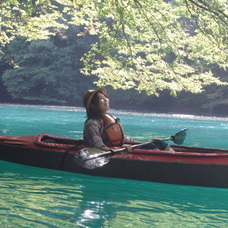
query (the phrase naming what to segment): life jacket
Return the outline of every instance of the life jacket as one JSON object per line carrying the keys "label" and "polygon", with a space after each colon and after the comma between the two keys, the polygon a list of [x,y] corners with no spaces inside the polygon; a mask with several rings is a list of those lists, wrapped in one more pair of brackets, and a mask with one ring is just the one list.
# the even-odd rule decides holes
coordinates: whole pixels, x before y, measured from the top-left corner
{"label": "life jacket", "polygon": [[102,118],[104,123],[104,130],[103,130],[107,137],[107,138],[112,145],[113,146],[122,146],[124,142],[125,138],[124,132],[122,127],[118,118],[109,114],[105,113],[106,114],[102,114]]}

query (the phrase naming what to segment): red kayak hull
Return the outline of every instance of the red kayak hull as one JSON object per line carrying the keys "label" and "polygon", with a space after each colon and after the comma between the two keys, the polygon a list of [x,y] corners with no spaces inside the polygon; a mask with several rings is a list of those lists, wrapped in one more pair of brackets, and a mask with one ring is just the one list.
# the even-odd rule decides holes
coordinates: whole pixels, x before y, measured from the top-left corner
{"label": "red kayak hull", "polygon": [[228,188],[228,150],[220,149],[202,148],[179,146],[172,146],[176,152],[166,151],[134,149],[132,153],[127,153],[116,155],[111,158],[109,163],[99,168],[89,170],[78,165],[74,160],[74,155],[80,149],[84,147],[82,140],[76,140],[41,134],[36,136],[12,137],[0,136],[0,159],[6,161],[45,168],[60,170],[91,175],[118,178],[122,178],[147,181],[175,184],[191,185],[224,188]]}

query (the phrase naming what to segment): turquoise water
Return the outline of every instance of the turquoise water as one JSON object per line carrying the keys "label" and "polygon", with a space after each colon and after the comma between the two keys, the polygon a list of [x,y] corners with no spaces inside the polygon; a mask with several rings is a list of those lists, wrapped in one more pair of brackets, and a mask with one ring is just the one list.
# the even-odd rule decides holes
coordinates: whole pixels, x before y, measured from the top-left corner
{"label": "turquoise water", "polygon": [[[174,185],[128,180],[96,177],[26,166],[0,161],[0,227],[6,228],[37,227],[90,227],[94,228],[107,227],[117,228],[122,227],[204,227],[228,227],[228,189]],[[184,145],[220,148],[228,148],[228,118],[221,118],[173,114],[169,115],[148,113],[123,112],[112,110],[114,114],[118,116],[124,126],[126,134],[139,140],[149,140],[153,137],[168,137],[183,128],[190,128]],[[42,132],[59,136],[74,138],[81,138],[85,114],[84,109],[68,107],[34,106],[0,105],[0,135],[18,136],[35,135]]]}

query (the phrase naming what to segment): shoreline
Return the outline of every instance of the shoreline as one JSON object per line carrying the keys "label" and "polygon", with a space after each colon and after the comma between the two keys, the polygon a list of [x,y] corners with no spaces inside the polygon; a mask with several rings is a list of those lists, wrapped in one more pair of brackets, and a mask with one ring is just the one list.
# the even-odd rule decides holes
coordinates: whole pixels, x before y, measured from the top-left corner
{"label": "shoreline", "polygon": [[[129,113],[132,115],[154,116],[165,117],[169,117],[185,119],[192,119],[217,120],[228,121],[228,116],[224,115],[208,115],[203,114],[187,113],[175,112],[177,113],[171,112],[154,112],[147,110],[136,110],[124,109],[110,108],[110,112],[115,113],[121,114],[125,114]],[[62,109],[60,108],[71,109],[74,111],[76,109],[80,111],[85,112],[85,108],[80,106],[60,105],[56,105],[36,104],[30,104],[12,103],[0,103],[0,105],[16,106],[39,107],[44,107],[54,109],[52,108]]]}

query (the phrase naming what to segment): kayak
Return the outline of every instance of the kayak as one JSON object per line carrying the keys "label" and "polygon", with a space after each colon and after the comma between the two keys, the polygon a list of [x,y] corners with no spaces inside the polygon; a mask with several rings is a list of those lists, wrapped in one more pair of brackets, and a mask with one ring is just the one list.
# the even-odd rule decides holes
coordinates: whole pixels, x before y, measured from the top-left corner
{"label": "kayak", "polygon": [[[85,147],[82,139],[72,139],[55,136],[42,133],[35,136],[0,136],[0,159],[6,161],[44,168],[60,170],[90,175],[116,178],[120,178],[165,183],[187,185],[213,187],[224,188],[228,188],[228,149],[219,149],[192,147],[176,145],[172,145],[174,151],[168,151],[141,149],[136,147],[130,152],[115,153],[102,156],[107,162],[91,169],[87,167],[83,167],[76,159]],[[88,160],[100,160],[95,152],[96,157],[90,156]],[[119,150],[116,147],[112,150]]]}

